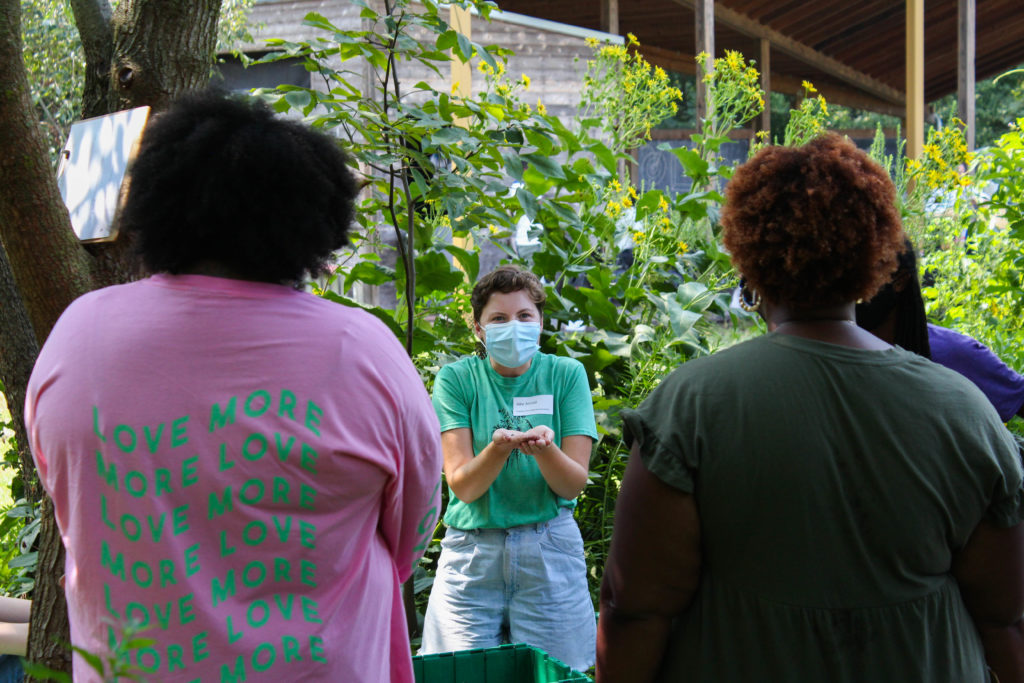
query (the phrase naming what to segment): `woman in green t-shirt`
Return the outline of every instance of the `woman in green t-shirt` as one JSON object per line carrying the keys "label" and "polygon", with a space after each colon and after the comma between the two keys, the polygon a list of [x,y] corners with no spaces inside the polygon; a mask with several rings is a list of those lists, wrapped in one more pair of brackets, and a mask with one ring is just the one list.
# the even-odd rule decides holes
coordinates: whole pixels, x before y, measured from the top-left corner
{"label": "woman in green t-shirt", "polygon": [[576,499],[586,484],[590,454],[596,431],[590,389],[583,366],[576,360],[538,352],[546,292],[536,276],[515,266],[502,266],[480,279],[471,296],[475,331],[486,350],[486,357],[471,356],[443,367],[435,380],[433,402],[440,421],[445,474],[450,494],[444,521],[448,525],[425,618],[422,654],[496,646],[503,643],[525,643],[539,648],[576,669],[584,670],[594,663],[596,625],[587,583],[582,540],[572,514]]}
{"label": "woman in green t-shirt", "polygon": [[983,394],[968,380],[913,353],[889,345],[854,324],[855,301],[870,298],[893,272],[904,239],[893,184],[885,171],[849,142],[832,134],[799,147],[767,147],[738,169],[728,184],[722,216],[724,242],[744,279],[744,304],[764,317],[770,333],[682,365],[665,378],[637,411],[624,411],[625,432],[632,449],[616,509],[615,526],[601,592],[597,677],[599,683],[689,680],[696,683],[813,682],[988,683],[987,664],[1003,683],[1024,681],[1024,494],[1018,447]]}

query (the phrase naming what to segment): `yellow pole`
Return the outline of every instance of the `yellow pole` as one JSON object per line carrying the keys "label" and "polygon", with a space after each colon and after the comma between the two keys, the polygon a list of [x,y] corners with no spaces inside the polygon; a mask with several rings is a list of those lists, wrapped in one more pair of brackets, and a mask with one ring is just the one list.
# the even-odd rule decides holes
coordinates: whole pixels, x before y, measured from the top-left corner
{"label": "yellow pole", "polygon": [[906,133],[907,139],[906,154],[908,158],[916,159],[920,158],[924,143],[924,6],[924,0],[906,0]]}
{"label": "yellow pole", "polygon": [[[450,66],[451,92],[454,97],[469,97],[472,93],[472,82],[473,70],[470,61],[463,61],[453,51]],[[471,41],[472,16],[469,10],[452,4],[450,8],[450,26]],[[469,249],[471,245],[471,239],[458,237],[452,235],[452,244],[463,249]],[[464,117],[455,120],[456,125],[463,127],[469,127],[469,118]],[[454,263],[457,268],[462,269],[457,259]]]}

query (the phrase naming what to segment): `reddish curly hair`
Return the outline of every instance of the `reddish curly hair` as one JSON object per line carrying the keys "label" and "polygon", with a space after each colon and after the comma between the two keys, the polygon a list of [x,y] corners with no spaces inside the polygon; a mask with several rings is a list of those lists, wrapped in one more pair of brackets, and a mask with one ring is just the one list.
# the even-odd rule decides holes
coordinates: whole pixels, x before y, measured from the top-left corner
{"label": "reddish curly hair", "polygon": [[871,297],[891,278],[904,239],[900,216],[895,203],[895,188],[886,171],[850,142],[832,133],[798,147],[767,146],[739,168],[725,188],[726,202],[722,210],[723,238],[734,264],[753,289],[772,301],[804,308],[833,306]]}

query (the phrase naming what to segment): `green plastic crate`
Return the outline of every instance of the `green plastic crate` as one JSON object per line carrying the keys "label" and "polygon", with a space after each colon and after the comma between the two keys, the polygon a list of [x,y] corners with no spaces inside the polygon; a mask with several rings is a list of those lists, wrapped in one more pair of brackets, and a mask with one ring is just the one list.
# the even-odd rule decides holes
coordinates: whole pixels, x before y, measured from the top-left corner
{"label": "green plastic crate", "polygon": [[523,644],[511,644],[485,649],[477,649],[412,657],[416,683],[590,683],[589,677],[574,670],[537,648]]}

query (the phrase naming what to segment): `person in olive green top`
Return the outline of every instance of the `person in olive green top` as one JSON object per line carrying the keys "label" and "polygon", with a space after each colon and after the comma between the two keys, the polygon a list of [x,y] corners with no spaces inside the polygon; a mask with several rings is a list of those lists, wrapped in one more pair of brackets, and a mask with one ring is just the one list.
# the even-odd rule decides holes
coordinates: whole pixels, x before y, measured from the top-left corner
{"label": "person in olive green top", "polygon": [[583,671],[594,664],[596,624],[588,587],[581,535],[572,515],[576,498],[586,484],[591,446],[597,434],[588,379],[580,361],[538,352],[545,292],[535,275],[514,266],[502,266],[479,280],[471,297],[475,331],[486,347],[486,357],[472,356],[442,367],[434,382],[433,402],[440,422],[445,475],[450,494],[444,521],[448,525],[425,617],[421,654],[490,647],[505,643],[525,643],[539,648],[572,667]]}
{"label": "person in olive green top", "polygon": [[846,140],[830,135],[797,148],[767,147],[738,169],[727,187],[722,238],[744,280],[741,296],[768,321],[769,334],[680,366],[661,383],[639,409],[625,413],[625,429],[632,451],[617,504],[614,532],[602,587],[598,642],[598,682],[684,681],[709,683],[827,681],[968,683],[1024,681],[1024,538],[1021,459],[1015,442],[978,388],[956,373],[882,341],[854,324],[855,301],[870,298],[893,272],[903,239],[893,186],[886,172]]}

